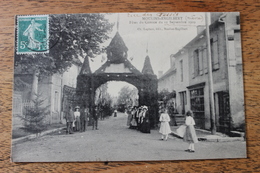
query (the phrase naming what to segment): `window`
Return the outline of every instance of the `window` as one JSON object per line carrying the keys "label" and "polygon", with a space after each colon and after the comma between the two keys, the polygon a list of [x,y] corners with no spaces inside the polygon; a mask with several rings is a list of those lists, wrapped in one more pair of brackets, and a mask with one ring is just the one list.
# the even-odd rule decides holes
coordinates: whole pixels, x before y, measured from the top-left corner
{"label": "window", "polygon": [[181,60],[180,63],[180,74],[181,82],[183,82],[183,60]]}
{"label": "window", "polygon": [[211,52],[212,66],[212,70],[216,70],[219,69],[219,58],[218,54],[219,52],[218,48],[219,50],[218,45],[218,35],[216,35],[212,38],[211,38],[210,42],[211,46]]}
{"label": "window", "polygon": [[205,63],[203,58],[205,55],[203,53],[204,49],[201,48],[199,49],[194,50],[193,55],[193,67],[194,65],[193,73],[193,77],[195,77],[199,75],[203,75],[204,74],[203,70],[204,70]]}
{"label": "window", "polygon": [[204,112],[204,89],[202,88],[198,89],[194,89],[190,91],[191,105],[191,110],[194,112]]}
{"label": "window", "polygon": [[205,123],[204,102],[204,88],[197,88],[199,89],[194,89],[190,90],[190,96],[191,110],[192,110],[194,114],[194,118],[196,123],[196,127],[200,128],[204,128],[205,127]]}
{"label": "window", "polygon": [[185,105],[187,105],[187,102],[186,91],[182,91],[184,92],[179,92],[180,98],[181,113],[184,114],[185,114],[186,110],[185,109]]}

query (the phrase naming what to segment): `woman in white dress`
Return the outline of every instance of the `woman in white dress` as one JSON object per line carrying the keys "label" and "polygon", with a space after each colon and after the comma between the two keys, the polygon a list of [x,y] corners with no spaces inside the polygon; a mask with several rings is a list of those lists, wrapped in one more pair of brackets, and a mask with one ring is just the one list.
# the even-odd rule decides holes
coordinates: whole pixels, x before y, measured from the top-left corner
{"label": "woman in white dress", "polygon": [[172,132],[169,124],[170,120],[170,118],[167,112],[167,109],[163,109],[163,113],[161,113],[160,118],[159,120],[161,124],[160,123],[160,128],[159,133],[163,134],[162,135],[161,140],[163,140],[167,141],[168,137],[168,133],[169,134]]}
{"label": "woman in white dress", "polygon": [[195,122],[193,118],[193,112],[191,111],[187,111],[186,116],[185,124],[187,127],[186,126],[186,131],[183,138],[184,141],[189,143],[189,148],[186,150],[184,151],[189,152],[195,152],[194,143],[197,143],[198,141],[196,133],[195,128],[194,129]]}
{"label": "woman in white dress", "polygon": [[81,125],[80,120],[80,110],[79,112],[80,107],[78,105],[77,107],[76,105],[74,114],[75,120],[75,131],[80,131],[81,127],[79,126]]}

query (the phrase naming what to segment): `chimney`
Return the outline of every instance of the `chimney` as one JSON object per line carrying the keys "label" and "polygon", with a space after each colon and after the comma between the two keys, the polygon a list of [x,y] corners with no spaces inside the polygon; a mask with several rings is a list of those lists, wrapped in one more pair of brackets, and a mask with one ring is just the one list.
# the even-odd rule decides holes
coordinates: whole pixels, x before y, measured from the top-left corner
{"label": "chimney", "polygon": [[158,78],[161,78],[163,74],[163,71],[158,71]]}
{"label": "chimney", "polygon": [[224,13],[222,12],[211,12],[210,15],[210,19],[211,23],[210,21],[211,24],[217,20],[219,19],[219,17]]}

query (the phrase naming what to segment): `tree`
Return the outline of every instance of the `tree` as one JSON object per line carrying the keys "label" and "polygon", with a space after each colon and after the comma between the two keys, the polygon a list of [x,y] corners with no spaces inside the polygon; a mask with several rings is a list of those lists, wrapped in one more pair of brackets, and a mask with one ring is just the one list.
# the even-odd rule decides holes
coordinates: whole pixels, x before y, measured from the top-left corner
{"label": "tree", "polygon": [[33,93],[37,93],[37,89],[36,89],[38,77],[42,77],[52,75],[56,73],[62,73],[81,57],[84,58],[89,56],[94,59],[94,54],[100,54],[106,49],[100,45],[109,38],[108,33],[112,30],[112,26],[105,17],[104,14],[61,14],[49,15],[49,53],[39,54],[29,54],[15,55],[15,65],[18,67],[14,69],[16,73],[28,73],[33,74]]}
{"label": "tree", "polygon": [[44,104],[44,100],[42,99],[40,94],[35,94],[34,100],[32,100],[32,105],[28,107],[26,107],[25,116],[26,117],[20,116],[20,118],[24,121],[25,127],[25,129],[30,132],[32,132],[38,134],[43,131],[46,127],[45,118],[49,113],[48,108],[50,106],[41,106]]}
{"label": "tree", "polygon": [[96,90],[95,99],[95,104],[98,105],[104,105],[108,103],[112,103],[112,99],[110,95],[107,90],[108,88],[108,83],[106,83],[102,85]]}
{"label": "tree", "polygon": [[98,107],[100,111],[101,115],[101,119],[103,119],[105,116],[113,114],[112,113],[112,98],[108,92],[107,90],[108,88],[108,83],[106,83],[102,85],[96,90],[95,99],[95,103]]}
{"label": "tree", "polygon": [[160,109],[165,108],[167,108],[169,115],[172,117],[173,121],[173,125],[177,125],[175,115],[176,110],[174,106],[174,102],[173,99],[176,98],[176,92],[174,90],[171,92],[170,92],[166,89],[165,89],[160,92],[159,92],[158,96],[158,100],[160,105]]}
{"label": "tree", "polygon": [[118,100],[117,101],[118,105],[124,105],[124,108],[135,105],[137,105],[136,99],[138,94],[138,90],[135,88],[131,88],[128,86],[124,86],[119,92]]}
{"label": "tree", "polygon": [[171,92],[170,93],[167,89],[163,89],[162,91],[158,93],[158,101],[163,103],[163,106],[166,106],[167,102],[173,98],[176,98],[176,92],[174,90]]}

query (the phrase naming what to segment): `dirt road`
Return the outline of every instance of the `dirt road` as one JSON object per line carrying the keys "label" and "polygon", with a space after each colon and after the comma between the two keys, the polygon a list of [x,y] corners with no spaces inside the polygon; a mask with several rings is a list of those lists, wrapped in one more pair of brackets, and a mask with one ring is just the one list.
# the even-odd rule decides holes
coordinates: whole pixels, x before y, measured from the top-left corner
{"label": "dirt road", "polygon": [[201,142],[195,144],[196,152],[194,153],[190,153],[184,152],[188,145],[181,140],[173,137],[170,137],[168,141],[160,141],[161,136],[157,130],[151,130],[151,134],[145,134],[133,129],[129,129],[126,125],[127,119],[126,115],[119,112],[117,117],[108,117],[110,118],[99,122],[99,130],[92,130],[92,127],[88,127],[86,132],[67,135],[63,133],[49,135],[33,140],[13,145],[12,149],[13,155],[13,161],[18,162],[49,162],[80,161],[129,161],[133,160],[137,161],[142,160],[175,160],[198,159],[229,158],[240,158],[246,156],[245,143],[240,141],[234,142]]}

